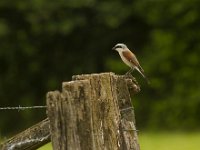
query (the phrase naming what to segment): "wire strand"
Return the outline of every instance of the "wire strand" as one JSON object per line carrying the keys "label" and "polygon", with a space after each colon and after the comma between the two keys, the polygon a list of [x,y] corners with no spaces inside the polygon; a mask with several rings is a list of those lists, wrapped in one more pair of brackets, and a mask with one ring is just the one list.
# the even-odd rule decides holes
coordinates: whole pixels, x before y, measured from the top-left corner
{"label": "wire strand", "polygon": [[21,110],[34,109],[43,109],[48,107],[46,106],[20,106],[20,105],[17,107],[0,107],[0,110],[16,110],[20,111]]}

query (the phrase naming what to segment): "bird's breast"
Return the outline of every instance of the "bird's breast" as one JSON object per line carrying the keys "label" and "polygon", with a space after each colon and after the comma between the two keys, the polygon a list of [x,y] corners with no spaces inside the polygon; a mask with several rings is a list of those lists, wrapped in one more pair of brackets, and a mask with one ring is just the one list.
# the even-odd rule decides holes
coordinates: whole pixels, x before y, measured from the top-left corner
{"label": "bird's breast", "polygon": [[132,66],[131,62],[124,57],[122,53],[123,52],[119,52],[119,54],[123,62],[127,65],[132,68]]}

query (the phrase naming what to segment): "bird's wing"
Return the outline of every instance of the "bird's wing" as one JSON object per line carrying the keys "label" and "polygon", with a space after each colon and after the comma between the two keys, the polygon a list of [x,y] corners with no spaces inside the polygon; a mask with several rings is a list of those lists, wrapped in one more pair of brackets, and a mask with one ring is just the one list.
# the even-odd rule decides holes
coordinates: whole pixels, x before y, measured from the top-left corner
{"label": "bird's wing", "polygon": [[130,51],[123,51],[122,53],[125,58],[135,66],[138,67],[140,67],[140,65],[135,55]]}
{"label": "bird's wing", "polygon": [[140,73],[141,73],[142,76],[146,79],[147,83],[150,83],[148,79],[144,74],[144,70],[143,69],[140,65],[139,62],[134,54],[130,51],[123,51],[122,53],[125,58],[131,63],[135,66],[137,67],[135,69]]}

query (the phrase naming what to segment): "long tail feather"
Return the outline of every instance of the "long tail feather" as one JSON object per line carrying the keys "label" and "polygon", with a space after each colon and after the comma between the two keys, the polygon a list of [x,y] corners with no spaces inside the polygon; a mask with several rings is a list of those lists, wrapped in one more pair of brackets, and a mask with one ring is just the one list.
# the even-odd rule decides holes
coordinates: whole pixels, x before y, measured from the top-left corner
{"label": "long tail feather", "polygon": [[135,67],[136,70],[141,74],[148,84],[150,84],[150,82],[148,78],[144,75],[144,70],[140,67]]}

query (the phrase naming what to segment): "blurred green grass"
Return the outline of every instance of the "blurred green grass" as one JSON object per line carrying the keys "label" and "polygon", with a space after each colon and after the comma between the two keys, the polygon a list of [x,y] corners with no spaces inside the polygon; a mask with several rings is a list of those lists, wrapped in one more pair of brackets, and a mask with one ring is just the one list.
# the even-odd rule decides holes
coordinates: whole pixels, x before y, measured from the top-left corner
{"label": "blurred green grass", "polygon": [[[192,133],[188,133],[172,132],[174,133],[168,132],[160,132],[156,133],[150,132],[145,132],[143,133],[139,133],[139,141],[141,149],[142,150],[199,150],[200,144],[200,132]],[[44,146],[38,149],[39,150],[52,150],[52,148],[51,143],[49,143]]]}
{"label": "blurred green grass", "polygon": [[43,146],[36,150],[53,150],[51,143],[49,143]]}
{"label": "blurred green grass", "polygon": [[141,148],[141,150],[199,150],[200,144],[200,132],[193,133],[167,132],[161,132],[161,134],[158,130],[158,133],[148,132],[146,132],[139,134],[139,141]]}

